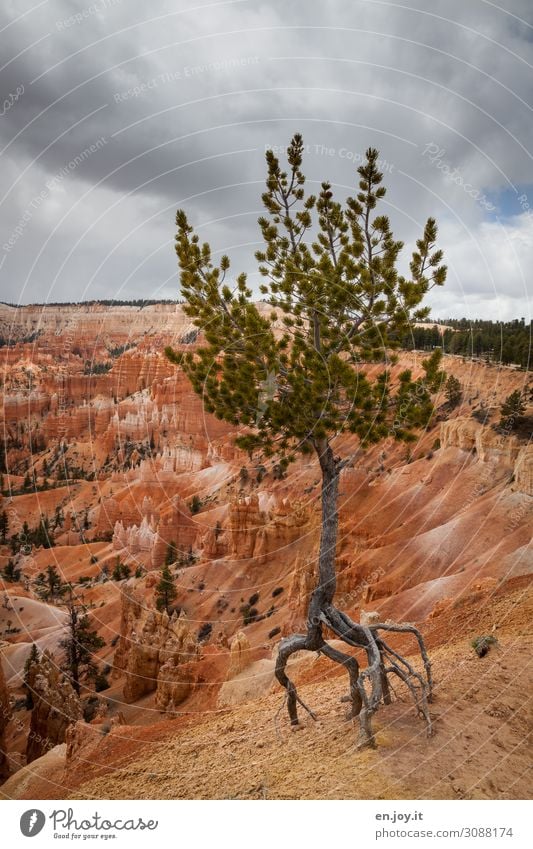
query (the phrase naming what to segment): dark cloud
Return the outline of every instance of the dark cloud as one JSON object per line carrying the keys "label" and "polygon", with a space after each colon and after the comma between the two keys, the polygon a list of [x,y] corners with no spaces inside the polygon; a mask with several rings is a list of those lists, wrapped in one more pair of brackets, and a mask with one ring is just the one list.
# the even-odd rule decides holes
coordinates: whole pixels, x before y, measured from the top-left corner
{"label": "dark cloud", "polygon": [[[293,132],[302,131],[307,145],[306,170],[311,187],[327,177],[342,197],[356,184],[355,168],[369,143],[380,148],[389,189],[388,208],[398,234],[408,242],[416,237],[427,214],[437,215],[451,272],[448,286],[434,297],[435,310],[439,315],[528,316],[533,235],[527,203],[532,204],[530,132],[532,109],[529,81],[533,59],[533,18],[528,0],[511,0],[504,9],[486,0],[411,0],[410,4],[384,0],[272,2],[159,3],[154,7],[117,0],[53,0],[37,4],[6,3],[2,15],[4,113],[0,118],[4,176],[0,212],[3,297],[15,301],[175,295],[177,284],[172,248],[174,209],[182,203],[215,250],[231,250],[235,266],[249,271],[252,280],[265,146],[286,144]],[[498,195],[506,192],[505,217],[498,207]]]}

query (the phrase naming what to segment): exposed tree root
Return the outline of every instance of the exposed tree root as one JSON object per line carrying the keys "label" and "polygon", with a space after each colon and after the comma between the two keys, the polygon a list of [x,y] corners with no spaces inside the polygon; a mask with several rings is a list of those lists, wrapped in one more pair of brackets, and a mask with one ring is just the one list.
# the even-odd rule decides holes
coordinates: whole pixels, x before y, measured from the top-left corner
{"label": "exposed tree root", "polygon": [[[375,745],[371,721],[381,702],[388,704],[392,701],[391,677],[396,676],[405,684],[414,702],[418,714],[425,719],[428,736],[433,734],[428,706],[432,698],[431,666],[422,635],[414,626],[407,624],[379,623],[366,626],[353,622],[348,616],[333,605],[336,583],[335,559],[338,525],[338,511],[337,507],[339,475],[345,463],[334,456],[331,446],[325,441],[316,441],[315,445],[322,472],[322,527],[318,565],[318,584],[311,596],[307,617],[307,634],[294,635],[281,640],[275,672],[276,677],[287,693],[287,704],[291,725],[298,725],[298,702],[314,717],[312,711],[301,702],[294,684],[287,675],[286,666],[291,655],[299,651],[316,651],[345,667],[349,680],[349,695],[344,699],[351,704],[351,717],[359,720],[358,747]],[[409,633],[416,637],[425,672],[419,672],[400,654],[386,643],[380,632]],[[326,642],[323,635],[324,625],[349,647],[364,650],[367,658],[367,667],[361,670],[357,661],[352,655],[338,650]]]}
{"label": "exposed tree root", "polygon": [[[341,700],[350,703],[350,717],[359,719],[359,730],[358,747],[375,746],[371,721],[381,702],[388,704],[392,702],[390,676],[396,676],[405,684],[414,702],[417,712],[426,722],[428,737],[433,733],[428,704],[432,699],[432,685],[431,666],[421,633],[412,625],[385,623],[373,624],[369,627],[355,623],[347,615],[330,604],[325,604],[318,617],[309,620],[307,634],[291,636],[282,640],[280,644],[275,673],[278,680],[287,692],[287,704],[291,725],[298,725],[298,703],[316,720],[315,714],[300,698],[294,684],[287,675],[286,668],[290,656],[299,651],[317,651],[347,669],[349,681],[349,694]],[[382,631],[397,633],[412,633],[417,640],[424,668],[424,673],[417,671],[408,660],[387,644],[381,635]],[[325,624],[337,637],[351,647],[361,649],[367,654],[368,666],[361,670],[356,658],[333,647],[324,640],[321,629]]]}

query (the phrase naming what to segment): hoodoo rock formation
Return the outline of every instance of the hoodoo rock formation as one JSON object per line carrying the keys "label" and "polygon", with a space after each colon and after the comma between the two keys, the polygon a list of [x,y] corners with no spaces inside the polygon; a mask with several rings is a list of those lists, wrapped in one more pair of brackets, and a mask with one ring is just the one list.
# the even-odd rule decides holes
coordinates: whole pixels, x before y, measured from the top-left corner
{"label": "hoodoo rock formation", "polygon": [[258,495],[254,493],[249,496],[239,496],[230,503],[228,522],[229,556],[234,559],[246,559],[259,558],[259,562],[265,562],[268,557],[280,549],[290,549],[291,545],[299,539],[310,518],[310,512],[306,506],[299,501],[290,502],[287,498],[282,499],[270,498],[266,509],[261,509]]}
{"label": "hoodoo rock formation", "polygon": [[[53,780],[64,781],[61,750],[46,752],[66,740],[74,777],[87,763],[119,762],[153,726],[182,728],[167,718],[186,712],[191,722],[203,722],[217,704],[221,686],[233,694],[219,704],[232,711],[239,700],[261,698],[256,682],[272,676],[272,658],[283,635],[304,629],[310,595],[315,586],[319,529],[319,468],[305,457],[283,470],[234,446],[235,429],[206,413],[183,373],[163,357],[166,344],[185,352],[195,343],[196,333],[179,305],[125,307],[94,305],[15,309],[0,305],[0,335],[10,341],[2,349],[4,372],[2,419],[3,453],[0,545],[0,633],[7,687],[0,672],[0,780],[9,769],[31,783],[34,759],[61,765]],[[529,373],[445,355],[441,366],[461,382],[463,401],[451,411],[443,396],[433,425],[411,446],[388,444],[361,451],[354,436],[339,448],[356,459],[341,472],[337,597],[355,622],[363,608],[385,620],[414,622],[435,647],[460,633],[462,658],[471,639],[485,632],[497,635],[509,619],[506,592],[524,593],[531,568],[531,528],[533,521],[533,448],[526,430],[533,414]],[[89,694],[107,706],[107,715],[84,723],[79,700],[61,671],[64,611],[40,579],[52,565],[90,612],[91,622],[107,643],[96,656],[101,692]],[[521,427],[506,431],[498,428],[501,402],[513,391],[521,390],[527,406]],[[155,609],[154,593],[165,561],[177,589],[172,617]],[[31,675],[35,706],[31,715],[24,708],[23,666],[34,641],[43,659]],[[406,367],[419,376],[425,353],[401,352],[390,373],[393,382]],[[39,526],[46,519],[51,548]],[[95,690],[96,681],[84,680],[82,687]],[[481,411],[489,411],[488,423],[480,424]],[[233,724],[224,712],[216,721]],[[304,674],[320,676],[320,665]],[[466,615],[478,598],[479,611]],[[268,718],[278,708],[268,705]]]}
{"label": "hoodoo rock formation", "polygon": [[230,658],[227,676],[228,680],[237,676],[250,664],[250,644],[248,638],[241,630],[234,636],[230,644]]}
{"label": "hoodoo rock formation", "polygon": [[156,703],[160,709],[170,711],[188,695],[194,681],[193,677],[192,664],[198,657],[198,645],[185,618],[176,614],[169,616],[165,611],[161,612],[149,607],[141,595],[133,588],[130,581],[123,590],[120,638],[114,660],[114,675],[124,674],[125,678],[123,695],[126,702],[131,703],[148,693],[156,691]]}
{"label": "hoodoo rock formation", "polygon": [[45,651],[39,661],[30,665],[27,677],[27,685],[33,699],[33,706],[26,750],[26,759],[28,764],[57,745],[64,742],[67,729],[70,725],[82,718],[82,709],[79,697],[61,669],[53,655]]}

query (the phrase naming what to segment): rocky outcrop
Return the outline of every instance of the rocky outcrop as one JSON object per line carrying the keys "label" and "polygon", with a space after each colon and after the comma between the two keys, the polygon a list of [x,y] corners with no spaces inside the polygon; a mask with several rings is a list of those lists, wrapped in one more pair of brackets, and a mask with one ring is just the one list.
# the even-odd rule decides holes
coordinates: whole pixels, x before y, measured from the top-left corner
{"label": "rocky outcrop", "polygon": [[178,551],[186,551],[193,547],[196,541],[198,529],[191,516],[190,510],[184,501],[179,496],[175,496],[172,501],[171,509],[161,520],[158,524],[151,554],[151,564],[154,569],[158,569],[163,565],[169,544],[173,543]]}
{"label": "rocky outcrop", "polygon": [[1,661],[0,664],[0,782],[9,776],[9,767],[7,755],[5,736],[5,731],[10,718],[10,709],[9,698]]}
{"label": "rocky outcrop", "polygon": [[288,605],[290,613],[290,620],[284,628],[284,633],[292,632],[294,624],[305,620],[311,594],[316,585],[316,558],[305,558],[298,556],[295,563],[288,594]]}
{"label": "rocky outcrop", "polygon": [[484,462],[493,459],[512,467],[516,460],[522,445],[516,436],[500,433],[490,426],[485,426],[478,423],[473,418],[460,417],[441,423],[440,432],[441,448],[454,447],[467,451],[475,451],[480,460]]}
{"label": "rocky outcrop", "polygon": [[230,644],[230,657],[227,678],[229,680],[242,672],[250,662],[250,644],[248,639],[244,632],[240,631],[235,635]]}
{"label": "rocky outcrop", "polygon": [[440,432],[441,448],[455,447],[467,451],[474,451],[483,463],[492,460],[512,469],[514,474],[513,489],[528,495],[533,495],[533,448],[531,444],[525,445],[516,435],[496,431],[493,427],[481,425],[471,418],[460,417],[449,421],[441,423]]}
{"label": "rocky outcrop", "polygon": [[235,559],[250,558],[254,556],[254,551],[259,530],[263,528],[267,520],[266,514],[260,510],[258,497],[255,493],[248,497],[240,497],[231,501],[229,512],[228,526],[230,543],[230,556]]}
{"label": "rocky outcrop", "polygon": [[188,505],[177,495],[172,498],[170,509],[161,516],[150,497],[145,496],[139,506],[128,498],[119,504],[115,498],[111,497],[102,502],[97,521],[97,534],[107,534],[112,522],[112,547],[124,558],[134,556],[140,552],[146,552],[145,565],[158,569],[163,565],[169,544],[173,544],[177,551],[189,551],[196,541],[198,529],[192,518]]}
{"label": "rocky outcrop", "polygon": [[123,714],[119,712],[110,718],[104,716],[102,710],[102,715],[98,715],[91,723],[80,721],[74,722],[68,726],[65,737],[66,747],[66,768],[72,768],[76,761],[82,766],[83,762],[92,761],[90,750],[96,748],[104,736],[117,727],[125,724]]}
{"label": "rocky outcrop", "polygon": [[33,706],[26,750],[26,758],[28,764],[55,746],[65,741],[66,731],[70,724],[82,719],[82,709],[79,697],[51,654],[45,650],[40,660],[32,664],[28,671],[27,681],[33,700]]}
{"label": "rocky outcrop", "polygon": [[155,704],[159,710],[173,716],[176,712],[178,706],[191,694],[195,681],[195,668],[193,663],[189,663],[183,659],[190,655],[178,651],[160,666],[157,678]]}
{"label": "rocky outcrop", "polygon": [[514,469],[514,481],[513,488],[518,491],[523,493],[529,496],[533,496],[533,446],[531,444],[522,448],[518,455]]}
{"label": "rocky outcrop", "polygon": [[194,681],[191,664],[198,658],[198,647],[189,624],[184,617],[171,616],[148,607],[140,595],[128,584],[122,599],[122,611],[121,634],[114,661],[114,675],[125,674],[123,693],[126,702],[131,703],[148,693],[156,691],[156,702],[162,710],[171,710],[187,696]]}
{"label": "rocky outcrop", "polygon": [[280,548],[286,549],[300,537],[303,529],[308,523],[310,516],[308,509],[298,501],[280,500],[273,498],[268,510],[261,510],[258,497],[255,493],[247,497],[239,497],[231,502],[228,521],[229,555],[232,559],[259,558],[263,561]]}

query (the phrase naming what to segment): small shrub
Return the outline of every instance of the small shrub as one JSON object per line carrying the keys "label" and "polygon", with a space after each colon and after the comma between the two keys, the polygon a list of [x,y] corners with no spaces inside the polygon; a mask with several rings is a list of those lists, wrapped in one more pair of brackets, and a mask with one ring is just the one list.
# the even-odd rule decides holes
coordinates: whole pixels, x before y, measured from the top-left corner
{"label": "small shrub", "polygon": [[198,642],[203,642],[207,640],[210,636],[212,632],[212,624],[208,622],[203,623],[198,632],[197,638]]}
{"label": "small shrub", "polygon": [[102,672],[97,674],[94,679],[95,687],[95,692],[101,692],[109,688],[110,684],[108,679],[106,675]]}
{"label": "small shrub", "polygon": [[479,636],[472,640],[471,645],[472,647],[480,658],[484,657],[490,650],[492,646],[497,644],[497,639],[492,635],[482,635],[484,636]]}
{"label": "small shrub", "polygon": [[247,603],[240,607],[240,612],[243,617],[243,624],[248,625],[258,620],[259,614],[258,609],[254,607]]}
{"label": "small shrub", "polygon": [[189,505],[191,514],[196,515],[201,509],[202,505],[202,501],[198,495],[194,495]]}
{"label": "small shrub", "polygon": [[249,599],[248,601],[249,605],[253,607],[258,602],[259,598],[259,593],[255,592]]}
{"label": "small shrub", "polygon": [[279,626],[274,628],[268,633],[268,639],[271,639],[281,633],[281,629]]}
{"label": "small shrub", "polygon": [[90,722],[94,719],[99,703],[99,699],[95,696],[91,696],[82,704],[83,716],[85,722]]}
{"label": "small shrub", "polygon": [[280,586],[279,586],[272,591],[272,597],[274,597],[274,598],[278,596],[284,592],[284,588]]}
{"label": "small shrub", "polygon": [[250,624],[253,622],[257,621],[259,617],[259,612],[256,607],[251,607],[248,612],[248,621],[244,623],[246,624]]}
{"label": "small shrub", "polygon": [[471,414],[471,417],[475,419],[479,423],[484,425],[488,423],[490,418],[490,411],[483,405],[478,408],[474,409]]}

